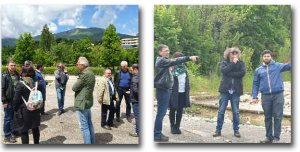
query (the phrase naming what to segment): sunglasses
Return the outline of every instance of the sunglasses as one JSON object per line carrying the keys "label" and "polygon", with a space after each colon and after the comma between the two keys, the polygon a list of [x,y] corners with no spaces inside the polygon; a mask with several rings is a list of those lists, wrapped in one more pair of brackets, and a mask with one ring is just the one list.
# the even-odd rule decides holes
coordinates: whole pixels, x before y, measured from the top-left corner
{"label": "sunglasses", "polygon": [[235,54],[239,54],[238,53],[237,51],[233,51],[229,53]]}

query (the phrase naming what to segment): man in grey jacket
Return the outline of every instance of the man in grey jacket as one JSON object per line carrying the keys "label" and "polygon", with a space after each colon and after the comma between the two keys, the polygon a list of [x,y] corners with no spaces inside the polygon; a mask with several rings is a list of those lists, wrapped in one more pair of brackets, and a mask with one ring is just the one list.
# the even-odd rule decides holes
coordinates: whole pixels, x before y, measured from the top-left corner
{"label": "man in grey jacket", "polygon": [[58,63],[57,66],[58,68],[59,69],[54,72],[55,76],[55,86],[57,94],[58,106],[59,110],[58,115],[59,117],[63,112],[64,114],[64,100],[66,89],[66,85],[69,78],[68,72],[65,69],[64,65],[62,63]]}
{"label": "man in grey jacket", "polygon": [[186,62],[191,61],[195,62],[197,58],[197,56],[191,56],[181,57],[173,59],[168,59],[170,53],[169,49],[167,45],[161,45],[158,47],[158,51],[159,57],[156,59],[155,70],[154,87],[156,88],[157,110],[156,118],[154,128],[154,140],[157,141],[161,141],[166,142],[170,139],[169,138],[163,135],[162,132],[162,125],[163,119],[167,111],[171,94],[174,80],[172,74],[171,76],[171,71],[170,67],[173,66]]}

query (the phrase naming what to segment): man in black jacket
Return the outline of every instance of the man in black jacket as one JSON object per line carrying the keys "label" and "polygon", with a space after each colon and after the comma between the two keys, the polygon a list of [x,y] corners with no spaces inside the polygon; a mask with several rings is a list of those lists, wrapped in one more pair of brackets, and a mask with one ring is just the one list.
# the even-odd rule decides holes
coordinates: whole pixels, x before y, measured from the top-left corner
{"label": "man in black jacket", "polygon": [[128,122],[131,122],[131,117],[130,119],[131,113],[131,107],[129,99],[130,96],[128,92],[129,92],[130,86],[131,77],[132,77],[130,72],[128,71],[127,67],[128,63],[126,61],[122,61],[121,64],[121,70],[117,71],[114,76],[114,84],[119,96],[119,102],[117,102],[116,107],[116,119],[119,123],[121,121],[120,116],[120,108],[123,97],[125,97],[126,107],[126,117]]}
{"label": "man in black jacket", "polygon": [[17,83],[19,80],[19,75],[17,71],[15,69],[16,64],[15,64],[14,60],[10,59],[7,64],[7,72],[6,70],[3,74],[2,72],[2,102],[4,110],[4,125],[3,127],[5,139],[3,140],[6,142],[15,143],[16,141],[15,137],[12,134],[12,130],[11,125],[13,118],[14,115],[13,110],[13,100],[15,87]]}
{"label": "man in black jacket", "polygon": [[130,101],[131,101],[134,114],[136,127],[136,132],[134,133],[129,133],[130,136],[137,137],[139,136],[139,73],[138,75],[139,70],[139,66],[138,64],[134,64],[131,66],[132,80],[131,78],[130,91]]}
{"label": "man in black jacket", "polygon": [[243,84],[242,80],[245,75],[246,71],[245,67],[244,62],[240,60],[240,50],[236,47],[232,48],[229,48],[225,50],[224,55],[224,59],[220,64],[220,68],[223,75],[219,89],[220,94],[219,105],[217,124],[216,130],[213,135],[215,137],[220,136],[224,120],[224,116],[228,103],[229,99],[231,103],[231,107],[233,115],[233,124],[234,136],[237,137],[241,137],[240,133],[239,132],[239,103],[240,97],[243,93]]}
{"label": "man in black jacket", "polygon": [[197,57],[198,56],[182,57],[181,57],[173,59],[168,59],[170,53],[169,49],[167,45],[161,45],[158,47],[158,51],[159,57],[156,59],[155,70],[154,87],[156,88],[157,110],[157,111],[154,128],[154,140],[157,141],[164,141],[164,142],[169,140],[169,138],[163,135],[162,132],[162,125],[163,119],[167,111],[171,94],[172,92],[173,82],[174,82],[170,67],[173,66],[186,62],[191,61],[195,62]]}

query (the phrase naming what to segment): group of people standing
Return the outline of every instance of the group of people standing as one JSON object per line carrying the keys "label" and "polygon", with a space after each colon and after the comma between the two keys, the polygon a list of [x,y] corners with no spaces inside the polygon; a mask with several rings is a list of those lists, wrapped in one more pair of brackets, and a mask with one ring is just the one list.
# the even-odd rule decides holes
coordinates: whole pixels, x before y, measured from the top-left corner
{"label": "group of people standing", "polygon": [[[190,89],[188,76],[187,67],[184,63],[190,61],[196,62],[197,56],[185,56],[180,52],[176,52],[170,60],[169,57],[170,52],[167,45],[159,45],[158,50],[158,56],[155,65],[155,70],[154,87],[156,88],[157,112],[154,127],[154,140],[160,142],[168,142],[170,138],[162,134],[162,125],[163,119],[169,106],[169,116],[171,131],[172,134],[181,134],[180,123],[182,118],[183,108],[190,106],[190,98],[189,93]],[[284,90],[281,72],[291,70],[291,63],[278,63],[273,60],[271,51],[267,50],[262,52],[263,64],[255,70],[253,81],[252,94],[253,102],[258,103],[258,92],[260,91],[262,95],[261,98],[265,119],[266,139],[260,141],[260,143],[274,143],[279,142],[280,138],[283,114],[284,98],[283,94]],[[241,134],[239,130],[239,108],[240,96],[243,95],[243,78],[246,73],[245,63],[241,59],[241,51],[236,47],[228,48],[224,51],[224,59],[220,64],[220,70],[223,75],[220,84],[219,89],[220,95],[216,130],[213,134],[213,137],[221,136],[221,132],[224,121],[224,116],[229,100],[231,103],[231,107],[233,115],[233,135],[238,138],[240,138]]]}
{"label": "group of people standing", "polygon": [[[26,61],[24,67],[23,65],[20,75],[16,70],[16,62],[12,59],[7,62],[7,71],[2,73],[2,100],[4,111],[4,142],[16,143],[16,136],[21,135],[22,144],[29,144],[28,130],[32,130],[34,144],[39,144],[40,133],[39,128],[41,121],[41,115],[48,115],[45,111],[46,89],[47,82],[46,82],[42,73],[43,69],[43,65],[37,65],[35,71],[32,62]],[[130,136],[137,137],[139,136],[138,113],[138,90],[139,86],[138,71],[138,64],[132,64],[130,71],[127,68],[127,62],[123,61],[121,64],[121,72],[116,72],[120,75],[115,74],[114,84],[111,75],[111,69],[105,69],[104,74],[101,78],[98,84],[99,87],[97,91],[98,96],[97,99],[101,106],[101,125],[103,128],[111,130],[111,126],[117,126],[113,124],[114,115],[116,112],[117,120],[115,121],[121,121],[120,112],[121,99],[125,96],[126,106],[126,117],[129,122],[131,122],[131,103],[132,105],[135,119],[136,131],[133,133],[129,133]],[[85,144],[94,144],[95,140],[94,129],[92,121],[92,116],[91,109],[93,105],[93,93],[96,82],[95,76],[89,65],[88,60],[84,57],[80,57],[77,62],[77,66],[80,72],[78,79],[72,87],[72,89],[75,93],[74,107],[78,114],[78,118],[80,123],[80,128],[82,132],[83,138]],[[55,88],[57,93],[58,107],[59,111],[57,115],[59,116],[64,113],[64,106],[66,87],[69,77],[69,75],[62,63],[58,63],[57,66],[58,70],[54,71],[55,79]],[[43,97],[43,107],[32,110],[27,109],[28,102],[32,97],[31,93],[34,88],[40,91]],[[109,109],[109,116],[107,120],[107,112]],[[116,102],[116,108],[114,107],[115,103]]]}

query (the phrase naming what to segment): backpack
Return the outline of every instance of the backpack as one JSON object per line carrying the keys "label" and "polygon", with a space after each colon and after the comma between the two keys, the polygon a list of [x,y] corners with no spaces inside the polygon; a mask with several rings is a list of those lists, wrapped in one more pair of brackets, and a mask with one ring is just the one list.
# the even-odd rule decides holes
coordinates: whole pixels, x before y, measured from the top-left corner
{"label": "backpack", "polygon": [[34,88],[32,89],[27,85],[26,84],[24,81],[20,81],[30,90],[30,94],[28,100],[28,101],[27,103],[23,96],[22,97],[23,100],[26,106],[29,111],[34,111],[41,108],[43,105],[43,98],[42,94],[38,89],[37,91],[38,82],[36,82],[36,84]]}

